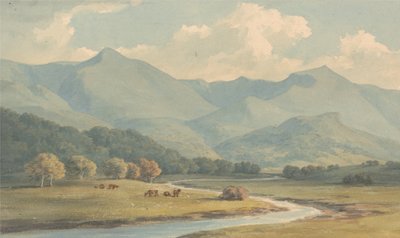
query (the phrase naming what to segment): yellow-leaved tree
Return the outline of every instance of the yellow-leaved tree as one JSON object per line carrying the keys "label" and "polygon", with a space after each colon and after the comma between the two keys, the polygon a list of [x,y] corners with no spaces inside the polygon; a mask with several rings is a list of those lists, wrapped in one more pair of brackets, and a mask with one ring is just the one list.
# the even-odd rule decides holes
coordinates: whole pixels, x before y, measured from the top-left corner
{"label": "yellow-leaved tree", "polygon": [[52,186],[53,184],[53,180],[60,179],[65,176],[65,172],[64,163],[60,162],[57,156],[51,153],[40,153],[31,161],[25,164],[25,172],[30,176],[36,179],[40,179],[41,183],[40,187],[44,187],[44,182],[47,178],[49,181],[49,185]]}
{"label": "yellow-leaved tree", "polygon": [[126,178],[131,179],[137,179],[139,178],[141,174],[140,167],[135,164],[136,163],[130,162],[128,164],[127,162],[128,168],[128,172],[127,170]]}
{"label": "yellow-leaved tree", "polygon": [[140,165],[141,177],[147,181],[151,183],[153,182],[154,178],[155,178],[160,175],[162,171],[159,167],[159,166],[156,162],[152,160],[148,160],[144,158],[141,158],[140,161]]}

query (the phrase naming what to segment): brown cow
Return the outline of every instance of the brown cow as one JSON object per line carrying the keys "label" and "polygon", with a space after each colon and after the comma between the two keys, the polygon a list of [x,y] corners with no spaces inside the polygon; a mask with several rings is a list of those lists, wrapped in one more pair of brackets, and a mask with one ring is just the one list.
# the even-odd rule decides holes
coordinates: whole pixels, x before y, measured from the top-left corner
{"label": "brown cow", "polygon": [[164,196],[169,197],[171,196],[171,193],[167,191],[166,190],[163,194]]}
{"label": "brown cow", "polygon": [[115,184],[109,184],[108,187],[108,189],[112,189],[113,190],[119,188],[119,186]]}
{"label": "brown cow", "polygon": [[173,197],[179,197],[179,193],[181,192],[181,189],[174,189],[173,192]]}
{"label": "brown cow", "polygon": [[146,196],[151,197],[155,197],[159,196],[158,191],[159,190],[150,190],[152,189],[148,190],[148,191],[144,193],[145,198]]}

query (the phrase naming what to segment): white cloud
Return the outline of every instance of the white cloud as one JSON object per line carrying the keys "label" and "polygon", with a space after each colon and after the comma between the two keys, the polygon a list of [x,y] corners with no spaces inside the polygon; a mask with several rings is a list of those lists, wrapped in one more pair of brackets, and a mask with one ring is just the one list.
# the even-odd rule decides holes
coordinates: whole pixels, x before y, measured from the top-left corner
{"label": "white cloud", "polygon": [[200,26],[192,25],[191,26],[183,25],[179,31],[175,33],[173,38],[176,40],[186,40],[191,37],[196,36],[202,39],[203,39],[209,36],[211,32],[209,27],[203,24],[203,25]]}
{"label": "white cloud", "polygon": [[[36,63],[42,63],[60,60],[83,60],[94,55],[94,51],[85,47],[75,49],[70,46],[71,40],[75,33],[75,28],[70,25],[72,19],[81,13],[88,13],[105,14],[118,12],[130,6],[136,6],[140,5],[142,1],[138,0],[122,0],[124,1],[104,2],[90,2],[80,5],[78,5],[67,11],[57,12],[55,13],[51,22],[42,27],[35,27],[32,31],[35,40],[33,43],[33,47],[28,51],[24,52],[24,58],[29,59],[34,59]],[[31,57],[35,55],[38,57]]]}
{"label": "white cloud", "polygon": [[337,55],[321,57],[314,61],[315,64],[319,64],[324,63],[336,71],[354,82],[364,84],[371,84],[390,89],[400,89],[400,51],[392,51],[385,45],[377,41],[376,40],[375,36],[362,30],[353,35],[346,35],[340,39],[340,51]]}
{"label": "white cloud", "polygon": [[130,4],[135,7],[142,4],[143,1],[141,0],[130,0]]}
{"label": "white cloud", "polygon": [[285,15],[274,9],[267,9],[256,4],[244,3],[238,5],[236,9],[229,15],[209,25],[183,25],[164,46],[139,45],[132,48],[121,48],[117,50],[130,57],[139,58],[149,62],[178,78],[203,78],[207,80],[230,80],[243,75],[250,77],[257,78],[282,79],[292,70],[297,69],[303,62],[298,59],[293,59],[282,56],[282,52],[295,45],[298,41],[311,36],[311,30],[303,17]]}
{"label": "white cloud", "polygon": [[359,53],[362,54],[373,54],[378,56],[382,54],[390,53],[390,50],[384,45],[380,43],[375,40],[375,36],[360,29],[355,35],[347,35],[340,40],[341,43],[340,48],[342,54],[347,55],[351,55]]}
{"label": "white cloud", "polygon": [[43,28],[35,27],[37,28],[32,29],[38,43],[43,43],[52,47],[57,48],[66,46],[70,41],[74,34],[75,30],[70,24],[72,18],[76,15],[83,12],[93,12],[101,14],[109,13],[119,11],[126,7],[126,4],[114,3],[91,3],[84,5],[79,5],[73,8],[67,12],[61,12],[55,13],[53,21],[47,26]]}

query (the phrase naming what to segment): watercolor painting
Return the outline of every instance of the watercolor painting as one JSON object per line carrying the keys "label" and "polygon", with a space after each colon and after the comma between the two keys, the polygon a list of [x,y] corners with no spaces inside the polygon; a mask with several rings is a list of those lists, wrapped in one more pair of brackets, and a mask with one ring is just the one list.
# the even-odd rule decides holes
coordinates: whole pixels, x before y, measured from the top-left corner
{"label": "watercolor painting", "polygon": [[265,238],[400,237],[400,0],[297,0],[1,0],[0,5],[0,118],[1,122],[0,173],[0,237],[19,237],[108,237]]}

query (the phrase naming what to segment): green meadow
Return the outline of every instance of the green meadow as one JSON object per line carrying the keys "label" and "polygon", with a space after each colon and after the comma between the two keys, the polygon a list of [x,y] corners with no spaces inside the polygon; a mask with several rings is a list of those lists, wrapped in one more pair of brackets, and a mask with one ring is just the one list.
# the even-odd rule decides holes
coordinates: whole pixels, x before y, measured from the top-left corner
{"label": "green meadow", "polygon": [[[370,186],[345,186],[338,184],[328,184],[312,181],[279,180],[277,181],[258,181],[238,182],[234,185],[240,185],[249,189],[253,194],[266,195],[277,199],[293,201],[307,205],[316,207],[323,210],[324,214],[319,217],[285,224],[271,225],[265,225],[243,226],[213,231],[196,233],[184,237],[199,238],[219,237],[236,238],[248,237],[257,238],[271,237],[288,238],[297,238],[324,237],[329,238],[346,237],[400,237],[400,186],[384,186],[380,185]],[[191,181],[186,183],[186,185],[215,189],[219,189],[230,183],[224,182]]]}
{"label": "green meadow", "polygon": [[[36,229],[59,229],[77,227],[109,227],[127,224],[137,224],[147,222],[158,222],[173,219],[196,219],[240,215],[268,211],[275,207],[263,202],[251,200],[241,201],[222,201],[217,198],[218,194],[213,193],[188,190],[183,190],[179,197],[166,197],[162,195],[164,191],[170,191],[174,190],[167,184],[152,184],[131,180],[88,180],[84,181],[60,181],[53,187],[17,187],[1,188],[1,212],[0,219],[2,232],[7,232]],[[99,184],[118,184],[119,188],[114,190],[93,188]],[[149,189],[158,189],[160,193],[159,197],[144,197],[144,193]]]}

